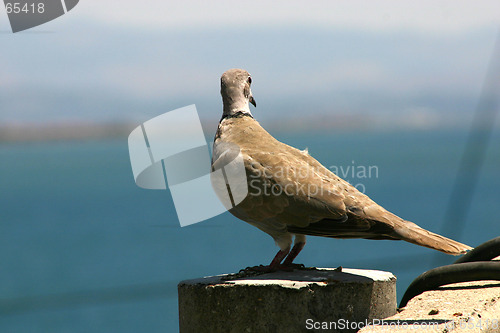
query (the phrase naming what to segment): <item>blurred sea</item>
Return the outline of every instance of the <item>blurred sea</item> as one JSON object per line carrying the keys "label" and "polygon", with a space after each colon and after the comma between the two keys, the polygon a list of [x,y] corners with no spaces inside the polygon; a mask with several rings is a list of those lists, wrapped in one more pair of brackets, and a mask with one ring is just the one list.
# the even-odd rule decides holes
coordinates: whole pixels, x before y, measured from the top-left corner
{"label": "blurred sea", "polygon": [[[226,213],[199,224],[180,228],[169,192],[139,189],[134,183],[128,155],[127,139],[120,140],[29,143],[1,143],[0,149],[0,332],[178,332],[177,284],[180,280],[237,271],[246,266],[269,263],[277,249],[269,236]],[[366,193],[385,208],[432,231],[441,232],[450,194],[467,135],[464,131],[432,131],[392,132],[292,133],[273,133],[279,139],[301,149],[308,147],[310,154],[326,165],[346,169],[373,166],[371,177],[349,173],[347,179],[365,189]],[[366,268],[392,271],[398,278],[398,295],[400,299],[413,278],[432,267],[435,251],[403,242],[358,240],[340,240],[309,237],[307,246],[296,260],[309,266]],[[493,135],[463,230],[446,235],[473,246],[499,235],[498,206],[500,199],[500,132]],[[454,257],[442,256],[443,264],[453,262]]]}

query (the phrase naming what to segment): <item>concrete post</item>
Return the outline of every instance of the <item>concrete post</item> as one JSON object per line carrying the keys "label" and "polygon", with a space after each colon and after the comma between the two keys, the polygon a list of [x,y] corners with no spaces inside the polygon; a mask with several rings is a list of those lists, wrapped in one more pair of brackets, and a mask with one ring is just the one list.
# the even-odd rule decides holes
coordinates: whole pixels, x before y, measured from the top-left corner
{"label": "concrete post", "polygon": [[178,286],[179,300],[180,333],[197,332],[309,332],[324,329],[326,324],[331,332],[342,332],[357,331],[356,326],[361,322],[365,323],[371,319],[381,319],[395,314],[397,305],[396,294],[396,279],[392,273],[380,271],[353,269],[345,269],[340,270],[322,268],[317,270],[296,270],[292,272],[278,272],[226,281],[220,279],[226,275],[208,277],[180,282]]}

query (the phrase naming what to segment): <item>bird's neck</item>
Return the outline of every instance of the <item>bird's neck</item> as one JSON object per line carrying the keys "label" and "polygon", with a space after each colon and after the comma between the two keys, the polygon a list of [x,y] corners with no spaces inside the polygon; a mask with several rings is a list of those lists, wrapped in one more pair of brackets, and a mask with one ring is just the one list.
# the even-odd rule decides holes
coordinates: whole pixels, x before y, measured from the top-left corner
{"label": "bird's neck", "polygon": [[223,100],[223,117],[232,117],[239,114],[246,114],[250,116],[252,116],[251,112],[250,111],[248,99],[243,99],[243,98],[235,100],[234,100],[227,98]]}

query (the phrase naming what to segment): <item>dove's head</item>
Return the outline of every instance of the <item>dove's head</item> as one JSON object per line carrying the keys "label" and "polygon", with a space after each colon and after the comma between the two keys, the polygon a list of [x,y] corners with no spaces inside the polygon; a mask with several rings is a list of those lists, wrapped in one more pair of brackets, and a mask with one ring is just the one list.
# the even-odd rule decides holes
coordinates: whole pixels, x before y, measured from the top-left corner
{"label": "dove's head", "polygon": [[230,69],[221,75],[221,93],[223,101],[223,116],[233,115],[240,112],[251,114],[249,107],[249,102],[256,106],[256,103],[252,95],[250,87],[252,80],[250,75],[246,70],[240,69]]}

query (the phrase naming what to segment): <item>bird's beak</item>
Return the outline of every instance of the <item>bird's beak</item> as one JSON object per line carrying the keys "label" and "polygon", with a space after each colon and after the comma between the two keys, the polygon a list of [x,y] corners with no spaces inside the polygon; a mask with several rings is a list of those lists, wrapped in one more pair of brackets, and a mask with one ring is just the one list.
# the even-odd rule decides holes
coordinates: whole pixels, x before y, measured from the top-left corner
{"label": "bird's beak", "polygon": [[256,106],[256,102],[254,98],[252,97],[254,96],[250,96],[249,101],[250,103],[254,105],[255,108]]}

